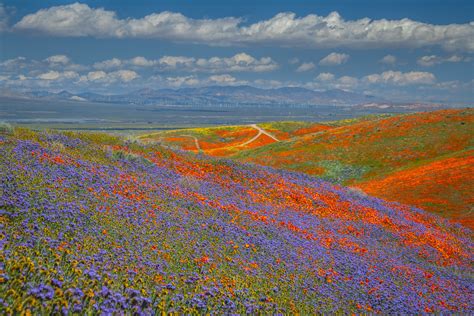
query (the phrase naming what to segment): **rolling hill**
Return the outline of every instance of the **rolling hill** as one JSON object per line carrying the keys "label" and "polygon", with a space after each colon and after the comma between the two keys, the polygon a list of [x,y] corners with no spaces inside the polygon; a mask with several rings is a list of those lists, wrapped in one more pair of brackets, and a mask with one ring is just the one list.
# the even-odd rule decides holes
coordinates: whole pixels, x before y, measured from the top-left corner
{"label": "rolling hill", "polygon": [[[154,144],[142,144],[103,134],[42,132],[18,129],[0,136],[0,215],[2,255],[0,278],[0,313],[5,314],[114,314],[151,314],[170,312],[182,314],[233,313],[265,314],[366,313],[420,314],[425,313],[474,313],[473,298],[472,231],[422,210],[364,195],[354,190],[300,173],[247,164],[174,150]],[[459,113],[444,114],[454,117],[464,117]]]}
{"label": "rolling hill", "polygon": [[371,116],[341,121],[318,123],[281,122],[257,125],[276,137],[278,141],[262,135],[261,141],[241,146],[258,133],[247,126],[213,128],[166,132],[142,137],[149,140],[158,139],[167,144],[172,144],[183,149],[197,150],[187,138],[188,147],[183,146],[170,136],[185,133],[203,141],[202,152],[210,155],[227,157],[240,161],[304,172],[330,181],[359,188],[372,195],[417,206],[463,223],[472,228],[472,199],[474,188],[469,184],[474,176],[472,164],[472,155],[474,128],[474,109],[455,109],[391,116]]}

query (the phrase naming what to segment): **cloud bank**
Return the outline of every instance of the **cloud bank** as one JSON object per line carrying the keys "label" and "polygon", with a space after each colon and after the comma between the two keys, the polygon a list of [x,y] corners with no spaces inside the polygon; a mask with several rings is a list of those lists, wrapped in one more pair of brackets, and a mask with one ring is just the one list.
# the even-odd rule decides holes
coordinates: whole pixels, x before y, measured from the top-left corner
{"label": "cloud bank", "polygon": [[245,53],[240,53],[230,57],[223,57],[199,58],[180,56],[164,56],[158,59],[147,59],[141,55],[128,60],[123,60],[115,58],[95,63],[93,67],[97,69],[115,69],[127,66],[138,67],[154,67],[156,71],[165,70],[176,70],[196,72],[209,72],[213,73],[222,72],[265,72],[274,70],[278,68],[278,64],[270,57],[263,57],[258,59]]}
{"label": "cloud bank", "polygon": [[335,11],[324,17],[315,14],[299,17],[293,12],[282,12],[269,19],[246,25],[244,19],[237,17],[228,17],[213,19],[193,19],[178,13],[168,11],[150,14],[141,18],[119,18],[115,12],[100,8],[91,8],[87,4],[75,3],[70,5],[53,6],[25,16],[11,28],[15,31],[35,32],[54,36],[112,38],[148,38],[216,45],[237,45],[257,43],[290,47],[334,48],[339,47],[362,48],[412,47],[440,46],[447,50],[474,51],[474,22],[462,24],[437,25],[415,21],[407,18],[396,20],[362,18],[357,20],[345,20]]}

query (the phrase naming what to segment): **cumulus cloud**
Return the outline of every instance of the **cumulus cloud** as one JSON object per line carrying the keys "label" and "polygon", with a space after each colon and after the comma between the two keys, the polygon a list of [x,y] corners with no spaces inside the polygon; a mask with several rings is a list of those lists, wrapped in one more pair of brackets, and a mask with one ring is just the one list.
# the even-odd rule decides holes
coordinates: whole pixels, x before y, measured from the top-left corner
{"label": "cumulus cloud", "polygon": [[37,76],[38,79],[47,80],[59,80],[74,79],[79,77],[79,75],[77,72],[71,71],[57,72],[59,71],[48,71]]}
{"label": "cumulus cloud", "polygon": [[105,60],[100,62],[97,62],[93,64],[93,67],[97,69],[105,69],[103,70],[117,68],[122,66],[122,62],[120,59],[116,58],[112,58],[112,59]]}
{"label": "cumulus cloud", "polygon": [[24,57],[20,56],[15,58],[6,60],[0,63],[0,71],[5,72],[13,73],[17,73],[21,71],[27,71],[35,74],[47,72],[48,70],[63,71],[81,71],[86,69],[88,67],[73,63],[68,56],[64,55],[54,55],[46,58],[42,60],[36,60],[28,59]]}
{"label": "cumulus cloud", "polygon": [[[199,78],[197,75],[183,76],[167,77],[165,82],[161,82],[166,86],[174,88],[187,87],[206,86],[213,85],[228,86],[232,86],[248,84],[248,81],[244,80],[240,80],[232,75],[226,74],[221,74],[217,75],[212,75],[206,78]],[[161,77],[158,77],[157,81],[161,81]]]}
{"label": "cumulus cloud", "polygon": [[322,82],[333,81],[335,79],[335,75],[334,74],[325,72],[326,73],[320,73],[316,78],[316,80]]}
{"label": "cumulus cloud", "polygon": [[470,58],[460,56],[456,55],[453,55],[449,57],[443,57],[435,55],[427,55],[419,58],[417,61],[418,64],[425,67],[430,67],[435,65],[449,62],[453,63],[462,62],[467,62],[471,60]]}
{"label": "cumulus cloud", "polygon": [[259,59],[253,57],[245,53],[240,53],[230,57],[212,57],[208,59],[202,58],[197,59],[184,57],[172,57],[168,56],[162,57],[159,61],[160,66],[167,68],[175,69],[179,68],[194,71],[217,72],[265,72],[274,70],[278,68],[278,64],[269,57],[263,57]]}
{"label": "cumulus cloud", "polygon": [[209,77],[209,81],[219,83],[234,83],[238,80],[236,78],[232,76],[227,74],[222,74],[224,75],[214,75]]}
{"label": "cumulus cloud", "polygon": [[167,84],[172,87],[192,86],[195,86],[200,84],[201,83],[199,79],[195,76],[191,76],[185,76],[167,77],[166,80]]}
{"label": "cumulus cloud", "polygon": [[315,81],[307,84],[307,87],[320,89],[323,88],[352,89],[356,88],[359,85],[360,81],[359,79],[351,76],[342,76],[338,78],[332,73],[325,72],[319,74],[315,79]]}
{"label": "cumulus cloud", "polygon": [[89,72],[85,75],[81,76],[79,82],[85,83],[86,82],[98,82],[108,84],[119,82],[127,83],[140,77],[139,74],[134,71],[130,70],[120,70],[107,73],[107,72],[100,70],[98,71],[93,71]]}
{"label": "cumulus cloud", "polygon": [[204,58],[199,58],[180,56],[164,56],[156,60],[150,60],[140,56],[126,60],[122,60],[115,58],[95,63],[93,68],[100,69],[117,69],[125,66],[144,67],[155,67],[156,70],[178,70],[196,72],[262,72],[271,71],[277,69],[278,65],[274,60],[269,57],[263,57],[259,59],[245,53],[240,53],[230,57],[212,57],[208,59]]}
{"label": "cumulus cloud", "polygon": [[341,86],[348,87],[353,87],[358,84],[359,80],[357,78],[350,76],[343,76],[339,78],[338,81]]}
{"label": "cumulus cloud", "polygon": [[311,62],[307,63],[303,63],[295,70],[298,72],[305,72],[311,70],[315,68],[315,64]]}
{"label": "cumulus cloud", "polygon": [[415,71],[409,72],[391,71],[387,71],[380,74],[372,74],[364,77],[363,80],[368,83],[373,84],[388,84],[404,86],[405,85],[433,84],[436,80],[435,75],[429,72],[419,72]]}
{"label": "cumulus cloud", "polygon": [[141,56],[136,56],[138,57],[135,57],[130,60],[130,64],[134,66],[146,67],[150,67],[155,65],[156,62],[153,60],[149,60]]}
{"label": "cumulus cloud", "polygon": [[31,64],[29,60],[28,59],[22,56],[21,56],[14,58],[10,59],[0,62],[0,68],[5,71],[6,70],[16,70],[29,67],[30,63]]}
{"label": "cumulus cloud", "polygon": [[94,71],[90,72],[85,76],[81,78],[84,81],[98,81],[106,78],[107,77],[107,73],[103,71]]}
{"label": "cumulus cloud", "polygon": [[320,65],[327,66],[340,65],[345,63],[349,60],[350,56],[347,54],[341,53],[337,53],[333,52],[328,55],[322,59],[321,59],[319,63]]}
{"label": "cumulus cloud", "polygon": [[240,80],[228,74],[223,74],[221,75],[213,75],[209,77],[206,81],[206,84],[229,85],[241,85],[248,84],[248,81],[244,80]]}
{"label": "cumulus cloud", "polygon": [[65,55],[54,55],[45,59],[44,61],[50,64],[61,64],[65,65],[69,63],[70,61],[70,59]]}
{"label": "cumulus cloud", "polygon": [[321,48],[349,47],[354,48],[409,47],[421,47],[438,45],[450,50],[474,51],[474,22],[460,24],[438,25],[420,22],[409,19],[392,20],[363,18],[356,20],[345,20],[335,11],[326,16],[312,14],[300,17],[291,12],[280,13],[269,19],[246,25],[242,18],[229,17],[214,19],[192,19],[181,14],[168,11],[150,14],[141,18],[119,18],[115,12],[99,8],[92,8],[85,4],[75,3],[67,5],[55,6],[24,16],[12,29],[19,31],[38,32],[56,36],[88,36],[102,38],[108,37],[117,38],[154,38],[214,45],[230,45],[260,43],[291,47],[295,46]]}
{"label": "cumulus cloud", "polygon": [[397,58],[394,56],[389,54],[389,55],[384,56],[379,62],[385,64],[389,65],[393,65],[397,62]]}

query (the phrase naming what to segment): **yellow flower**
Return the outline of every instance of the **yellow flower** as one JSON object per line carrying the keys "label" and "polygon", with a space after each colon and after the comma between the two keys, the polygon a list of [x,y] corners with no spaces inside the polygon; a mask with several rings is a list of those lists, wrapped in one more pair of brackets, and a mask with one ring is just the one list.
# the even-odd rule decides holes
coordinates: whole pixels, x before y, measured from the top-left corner
{"label": "yellow flower", "polygon": [[94,297],[94,293],[92,289],[90,289],[86,292],[86,296],[90,298]]}

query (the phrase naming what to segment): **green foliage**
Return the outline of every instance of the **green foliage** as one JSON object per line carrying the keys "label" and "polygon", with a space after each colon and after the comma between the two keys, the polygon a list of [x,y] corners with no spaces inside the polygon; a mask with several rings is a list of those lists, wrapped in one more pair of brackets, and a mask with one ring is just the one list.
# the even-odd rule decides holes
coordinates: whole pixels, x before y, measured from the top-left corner
{"label": "green foliage", "polygon": [[0,122],[0,134],[12,134],[14,130],[12,126],[8,123],[4,122]]}
{"label": "green foliage", "polygon": [[360,179],[369,169],[368,167],[345,164],[337,160],[325,160],[317,163],[317,164],[325,169],[325,173],[320,177],[326,180],[337,183],[343,183],[347,180],[352,179]]}

